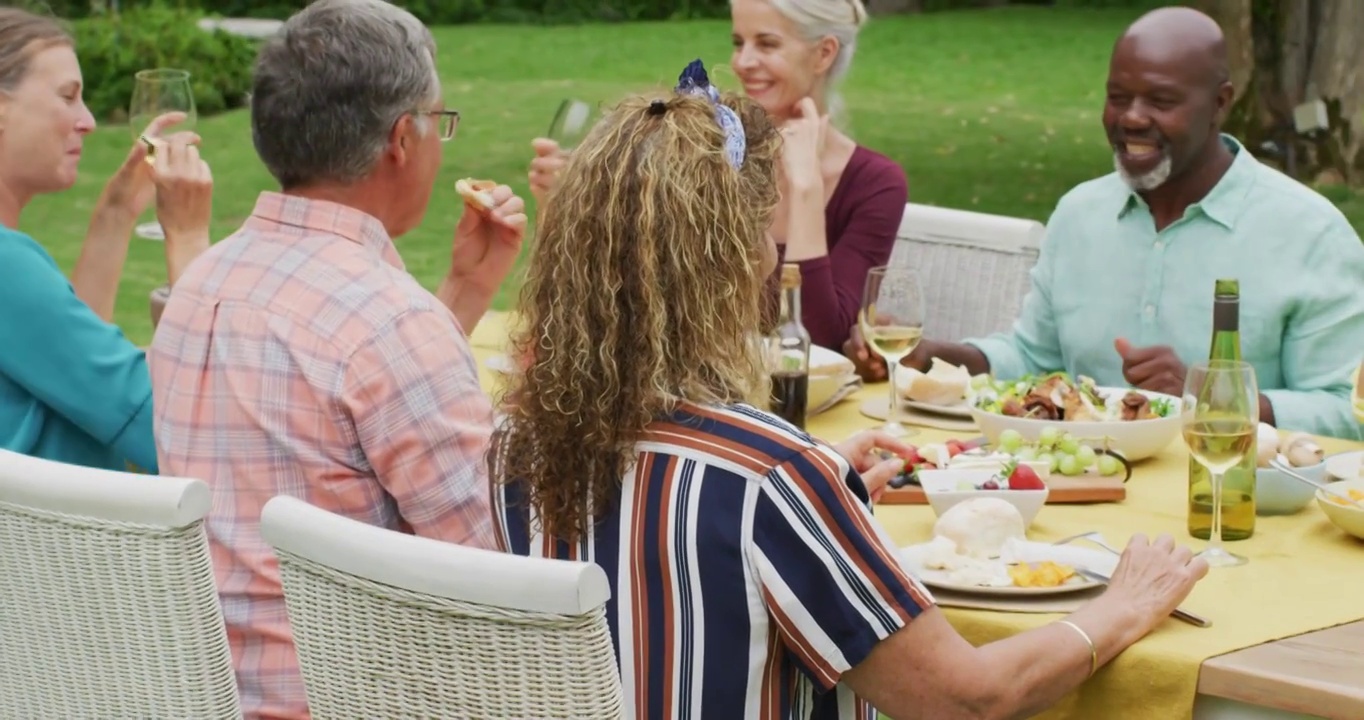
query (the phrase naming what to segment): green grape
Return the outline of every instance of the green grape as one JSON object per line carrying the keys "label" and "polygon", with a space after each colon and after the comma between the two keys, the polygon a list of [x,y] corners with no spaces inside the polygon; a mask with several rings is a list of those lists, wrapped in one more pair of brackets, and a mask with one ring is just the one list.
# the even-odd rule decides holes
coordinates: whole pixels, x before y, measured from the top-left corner
{"label": "green grape", "polygon": [[1053,426],[1049,426],[1042,429],[1039,434],[1038,445],[1044,448],[1051,448],[1056,445],[1060,438],[1060,432]]}
{"label": "green grape", "polygon": [[1060,439],[1057,444],[1057,448],[1062,452],[1070,454],[1076,454],[1079,449],[1079,442],[1069,433],[1065,433]]}
{"label": "green grape", "polygon": [[1050,471],[1055,472],[1057,471],[1058,467],[1059,458],[1051,453],[1043,452],[1036,457],[1037,461],[1047,463]]}
{"label": "green grape", "polygon": [[1079,475],[1084,472],[1085,466],[1081,464],[1078,458],[1074,455],[1064,455],[1059,458],[1057,469],[1062,475],[1071,476]]}
{"label": "green grape", "polygon": [[1021,448],[1023,441],[1023,437],[1018,431],[1011,429],[1006,429],[1000,434],[998,445],[1001,450],[1007,453],[1014,453]]}
{"label": "green grape", "polygon": [[1096,453],[1092,447],[1085,445],[1081,445],[1078,449],[1075,454],[1082,467],[1087,468],[1091,467],[1095,463]]}
{"label": "green grape", "polygon": [[1038,449],[1028,446],[1021,448],[1012,454],[1021,461],[1036,460],[1038,457]]}
{"label": "green grape", "polygon": [[1099,473],[1103,476],[1111,476],[1122,472],[1123,468],[1121,461],[1117,458],[1113,456],[1105,454],[1097,457],[1097,468]]}

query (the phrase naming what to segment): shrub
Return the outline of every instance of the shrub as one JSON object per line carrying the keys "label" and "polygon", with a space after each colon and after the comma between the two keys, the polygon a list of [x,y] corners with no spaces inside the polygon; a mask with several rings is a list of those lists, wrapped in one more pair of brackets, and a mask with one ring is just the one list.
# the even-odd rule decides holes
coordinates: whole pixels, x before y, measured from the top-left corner
{"label": "shrub", "polygon": [[134,74],[143,68],[172,67],[189,71],[198,113],[208,115],[244,105],[250,88],[252,68],[256,54],[255,41],[218,31],[205,31],[196,24],[203,16],[200,12],[154,5],[126,10],[117,15],[96,16],[73,22],[73,27],[86,87],[86,103],[97,117],[118,121],[125,118],[134,85]]}

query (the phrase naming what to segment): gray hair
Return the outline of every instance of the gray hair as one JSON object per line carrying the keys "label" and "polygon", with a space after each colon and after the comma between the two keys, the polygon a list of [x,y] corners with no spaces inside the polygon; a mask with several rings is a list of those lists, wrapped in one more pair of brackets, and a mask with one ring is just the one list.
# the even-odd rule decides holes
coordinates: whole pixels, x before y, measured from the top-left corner
{"label": "gray hair", "polygon": [[868,16],[862,0],[770,0],[772,6],[784,17],[790,21],[805,40],[815,42],[829,35],[838,41],[838,51],[827,75],[827,107],[832,118],[839,124],[846,119],[843,98],[836,88],[850,68],[856,48],[857,37]]}
{"label": "gray hair", "polygon": [[867,21],[867,13],[861,0],[770,0],[773,7],[796,26],[799,33],[808,41],[815,42],[826,36],[834,37],[839,43],[838,52],[828,72],[829,82],[831,86],[841,79],[851,67],[852,58],[855,52],[857,37],[861,27]]}
{"label": "gray hair", "polygon": [[[403,115],[440,100],[440,86],[434,62],[435,42],[428,29],[410,13],[382,0],[318,0],[291,17],[262,48],[256,63],[251,101],[252,138],[258,155],[284,189],[321,182],[352,183],[369,174],[386,144],[394,123]],[[421,132],[430,129],[427,116],[416,116]]]}

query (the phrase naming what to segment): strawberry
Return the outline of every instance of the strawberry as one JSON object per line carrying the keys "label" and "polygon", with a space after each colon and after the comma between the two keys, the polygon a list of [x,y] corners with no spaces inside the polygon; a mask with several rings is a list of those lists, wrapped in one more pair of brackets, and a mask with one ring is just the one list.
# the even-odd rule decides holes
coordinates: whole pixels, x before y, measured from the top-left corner
{"label": "strawberry", "polygon": [[959,440],[948,440],[945,444],[948,451],[949,458],[952,458],[965,451],[965,446]]}
{"label": "strawberry", "polygon": [[1019,490],[1040,490],[1045,489],[1045,485],[1035,471],[1028,464],[1018,463],[1012,470],[1008,477],[1008,485],[1010,489]]}
{"label": "strawberry", "polygon": [[916,466],[928,463],[920,454],[915,446],[911,446],[911,451],[903,457],[907,466]]}

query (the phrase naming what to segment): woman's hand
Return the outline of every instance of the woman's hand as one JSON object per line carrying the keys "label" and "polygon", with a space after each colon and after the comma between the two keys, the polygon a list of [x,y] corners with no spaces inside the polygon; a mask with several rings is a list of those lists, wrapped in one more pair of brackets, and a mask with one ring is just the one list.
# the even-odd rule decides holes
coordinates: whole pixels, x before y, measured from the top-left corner
{"label": "woman's hand", "polygon": [[[872,500],[877,502],[890,481],[904,469],[905,459],[914,451],[912,447],[881,431],[868,430],[860,432],[833,446],[842,455],[852,464],[853,468],[860,474]],[[894,457],[885,460],[879,453],[874,451],[890,452]]]}
{"label": "woman's hand", "polygon": [[798,185],[807,187],[822,185],[821,160],[828,129],[828,116],[820,116],[814,101],[807,97],[798,102],[792,117],[783,124],[781,131],[785,142],[782,154],[782,171],[785,185],[789,190]]}
{"label": "woman's hand", "polygon": [[1162,534],[1149,543],[1145,535],[1137,534],[1130,539],[1110,580],[1105,596],[1112,596],[1115,601],[1133,610],[1148,623],[1143,629],[1142,635],[1156,627],[1188,596],[1195,584],[1207,574],[1209,568],[1206,562],[1194,556],[1188,546],[1177,546],[1169,535]]}
{"label": "woman's hand", "polygon": [[151,172],[155,190],[156,214],[165,236],[169,280],[173,286],[180,274],[210,244],[209,227],[212,216],[212,197],[213,181],[211,171],[194,144],[199,138],[181,132],[165,140],[153,139],[156,149]]}
{"label": "woman's hand", "polygon": [[[149,149],[142,140],[136,140],[123,163],[107,183],[101,196],[99,206],[135,217],[141,215],[152,202],[155,192],[150,165],[148,161]],[[157,117],[148,126],[144,135],[156,142],[181,142],[187,144],[197,144],[201,139],[194,132],[181,132],[165,138],[161,137],[165,130],[185,120],[186,114],[179,112],[170,112]]]}
{"label": "woman's hand", "polygon": [[557,181],[559,173],[567,163],[567,155],[554,140],[538,138],[532,142],[535,155],[530,164],[528,176],[531,192],[538,206],[543,205],[545,199]]}

